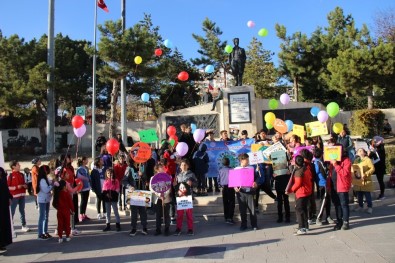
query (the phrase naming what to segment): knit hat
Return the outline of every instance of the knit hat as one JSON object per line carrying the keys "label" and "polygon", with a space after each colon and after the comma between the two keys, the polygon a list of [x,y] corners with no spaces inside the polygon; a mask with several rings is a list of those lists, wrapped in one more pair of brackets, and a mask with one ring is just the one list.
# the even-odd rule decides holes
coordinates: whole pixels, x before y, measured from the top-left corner
{"label": "knit hat", "polygon": [[35,157],[32,161],[32,164],[35,164],[33,165],[37,164],[40,160],[40,158],[39,157]]}

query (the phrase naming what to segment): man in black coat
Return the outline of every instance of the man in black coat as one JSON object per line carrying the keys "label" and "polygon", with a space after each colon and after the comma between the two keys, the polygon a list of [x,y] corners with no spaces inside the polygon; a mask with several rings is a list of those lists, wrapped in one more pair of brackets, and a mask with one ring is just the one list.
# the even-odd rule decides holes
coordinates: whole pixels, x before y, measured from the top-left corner
{"label": "man in black coat", "polygon": [[6,246],[12,243],[12,230],[10,214],[10,207],[12,196],[9,191],[7,180],[7,175],[4,169],[0,167],[0,212],[1,216],[0,225],[0,254],[6,253]]}

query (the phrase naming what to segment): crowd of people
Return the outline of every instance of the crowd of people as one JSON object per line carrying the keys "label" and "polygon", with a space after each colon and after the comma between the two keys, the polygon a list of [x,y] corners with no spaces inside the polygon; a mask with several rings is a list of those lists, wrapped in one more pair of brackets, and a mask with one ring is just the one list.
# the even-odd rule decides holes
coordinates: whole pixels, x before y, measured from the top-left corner
{"label": "crowd of people", "polygon": [[[325,143],[320,136],[305,139],[304,145],[297,135],[286,136],[277,132],[270,138],[263,129],[253,136],[256,144],[267,146],[280,142],[286,150],[288,166],[281,174],[275,174],[271,163],[249,164],[249,154],[243,153],[238,156],[238,167],[231,167],[229,158],[223,157],[221,167],[216,174],[208,176],[209,166],[209,159],[206,142],[215,141],[213,130],[206,130],[206,138],[200,143],[195,142],[189,125],[184,124],[180,127],[182,132],[178,142],[186,142],[190,149],[182,158],[178,155],[173,144],[166,140],[162,140],[159,150],[152,146],[152,156],[144,163],[136,163],[125,147],[121,148],[115,159],[107,152],[105,144],[100,144],[100,155],[89,164],[89,159],[85,156],[78,157],[77,167],[72,167],[73,160],[69,154],[63,154],[43,165],[39,157],[33,159],[31,169],[21,170],[20,164],[16,159],[10,162],[11,173],[7,175],[4,169],[0,169],[0,209],[2,219],[0,225],[0,252],[4,252],[7,246],[16,236],[11,224],[18,206],[23,231],[30,231],[25,218],[25,199],[26,191],[35,197],[35,205],[39,212],[37,239],[42,240],[53,238],[48,230],[48,219],[51,205],[57,210],[57,227],[55,233],[59,243],[70,241],[72,236],[78,236],[81,232],[75,226],[91,219],[86,212],[89,196],[93,192],[96,197],[97,220],[105,219],[103,231],[111,231],[111,214],[115,214],[115,231],[121,231],[119,211],[130,210],[131,214],[129,235],[133,237],[137,234],[138,218],[142,227],[141,234],[148,235],[147,215],[156,213],[155,235],[171,235],[170,226],[175,225],[174,236],[182,233],[183,218],[186,213],[187,235],[194,235],[193,208],[177,211],[176,196],[181,196],[187,189],[191,189],[192,196],[205,196],[211,192],[222,192],[224,221],[228,224],[235,224],[235,203],[237,198],[241,218],[240,231],[248,230],[248,213],[251,229],[258,229],[259,198],[261,190],[276,201],[278,213],[277,222],[291,223],[289,195],[295,194],[295,210],[298,227],[294,235],[305,235],[311,225],[334,224],[333,230],[350,229],[349,201],[356,197],[358,204],[356,212],[362,212],[365,198],[367,205],[367,213],[373,213],[372,200],[373,183],[372,176],[376,174],[380,187],[380,199],[384,198],[385,151],[383,140],[372,140],[367,150],[363,148],[356,149],[346,129],[342,130],[339,135],[333,133]],[[236,187],[229,187],[229,174],[232,169],[254,169],[254,180],[250,186]],[[127,204],[127,191],[144,190],[153,191],[152,208]],[[172,187],[164,193],[156,193],[152,188],[150,182],[157,173],[166,173],[171,177]],[[324,145],[342,145],[341,161],[332,160],[328,162],[323,161]],[[230,141],[228,131],[224,130],[219,133],[221,141]],[[239,140],[248,140],[248,131],[241,131]],[[352,164],[360,166],[362,171],[357,177]],[[303,149],[297,154],[293,154],[300,146],[314,146],[307,149]],[[331,206],[334,205],[335,217],[331,216]]]}

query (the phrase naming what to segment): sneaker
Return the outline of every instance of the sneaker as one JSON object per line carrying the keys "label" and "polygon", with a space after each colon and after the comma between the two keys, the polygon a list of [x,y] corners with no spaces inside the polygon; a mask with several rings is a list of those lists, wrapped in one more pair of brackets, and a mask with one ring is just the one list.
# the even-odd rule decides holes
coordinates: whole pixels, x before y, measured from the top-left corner
{"label": "sneaker", "polygon": [[342,230],[349,230],[350,229],[349,224],[348,222],[344,222],[342,228]]}
{"label": "sneaker", "polygon": [[86,215],[84,215],[84,220],[92,220]]}
{"label": "sneaker", "polygon": [[76,229],[73,229],[71,232],[73,236],[77,236],[82,232]]}
{"label": "sneaker", "polygon": [[317,219],[316,222],[317,227],[318,226],[322,226],[323,224],[321,220],[322,219]]}
{"label": "sneaker", "polygon": [[189,229],[187,233],[189,236],[193,236],[194,235],[194,231],[190,229],[190,231]]}
{"label": "sneaker", "polygon": [[59,238],[58,241],[58,243],[63,243],[63,238]]}
{"label": "sneaker", "polygon": [[180,229],[176,229],[175,234],[174,232],[174,236],[179,236],[181,234],[181,230]]}
{"label": "sneaker", "polygon": [[329,216],[328,218],[327,216],[327,221],[330,225],[331,224],[335,223],[333,219]]}
{"label": "sneaker", "polygon": [[316,220],[311,219],[309,220],[308,221],[308,225],[312,225],[316,224]]}
{"label": "sneaker", "polygon": [[0,247],[0,254],[4,254],[7,250],[5,247]]}
{"label": "sneaker", "polygon": [[144,235],[148,235],[148,233],[147,228],[143,228],[142,233]]}
{"label": "sneaker", "polygon": [[42,234],[38,236],[38,240],[47,240],[48,238],[43,234]]}
{"label": "sneaker", "polygon": [[369,214],[372,214],[373,210],[370,206],[367,210],[368,215]]}
{"label": "sneaker", "polygon": [[70,237],[66,237],[65,241],[66,239],[66,243],[67,242],[71,241],[71,238]]}
{"label": "sneaker", "polygon": [[231,225],[235,223],[234,222],[233,219],[226,219],[226,223]]}
{"label": "sneaker", "polygon": [[352,210],[355,212],[360,212],[364,209],[363,208],[358,206],[359,207],[357,207],[354,209]]}
{"label": "sneaker", "polygon": [[81,222],[85,220],[84,216],[81,214],[79,216],[79,221]]}
{"label": "sneaker", "polygon": [[132,229],[129,234],[129,236],[133,236],[131,237],[135,236],[137,232],[136,229]]}
{"label": "sneaker", "polygon": [[295,236],[302,235],[306,235],[307,233],[305,229],[303,228],[299,229],[294,233]]}
{"label": "sneaker", "polygon": [[27,232],[31,231],[30,230],[30,228],[25,225],[23,226],[22,227],[22,231]]}
{"label": "sneaker", "polygon": [[340,225],[336,224],[333,229],[335,231],[339,230],[343,227]]}
{"label": "sneaker", "polygon": [[258,227],[256,226],[254,227],[252,227],[253,232],[254,231],[257,231],[258,229]]}
{"label": "sneaker", "polygon": [[45,236],[48,238],[52,238],[52,237],[49,233],[45,233]]}
{"label": "sneaker", "polygon": [[101,219],[101,215],[100,212],[97,216],[97,219],[100,220]]}
{"label": "sneaker", "polygon": [[54,235],[57,236],[58,234],[58,230],[56,228],[54,231]]}

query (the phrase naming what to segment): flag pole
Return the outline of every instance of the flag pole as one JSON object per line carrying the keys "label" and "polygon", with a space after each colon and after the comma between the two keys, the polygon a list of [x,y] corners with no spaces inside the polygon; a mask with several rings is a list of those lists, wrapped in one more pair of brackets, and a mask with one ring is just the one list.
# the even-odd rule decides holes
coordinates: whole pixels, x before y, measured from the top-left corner
{"label": "flag pole", "polygon": [[94,46],[93,63],[93,67],[92,88],[92,136],[91,134],[92,140],[92,159],[95,159],[96,155],[96,149],[95,145],[96,141],[96,114],[95,116],[96,108],[96,61],[97,45],[96,41],[97,29],[97,6],[98,8],[97,0],[94,0],[94,6],[95,4],[94,13]]}

